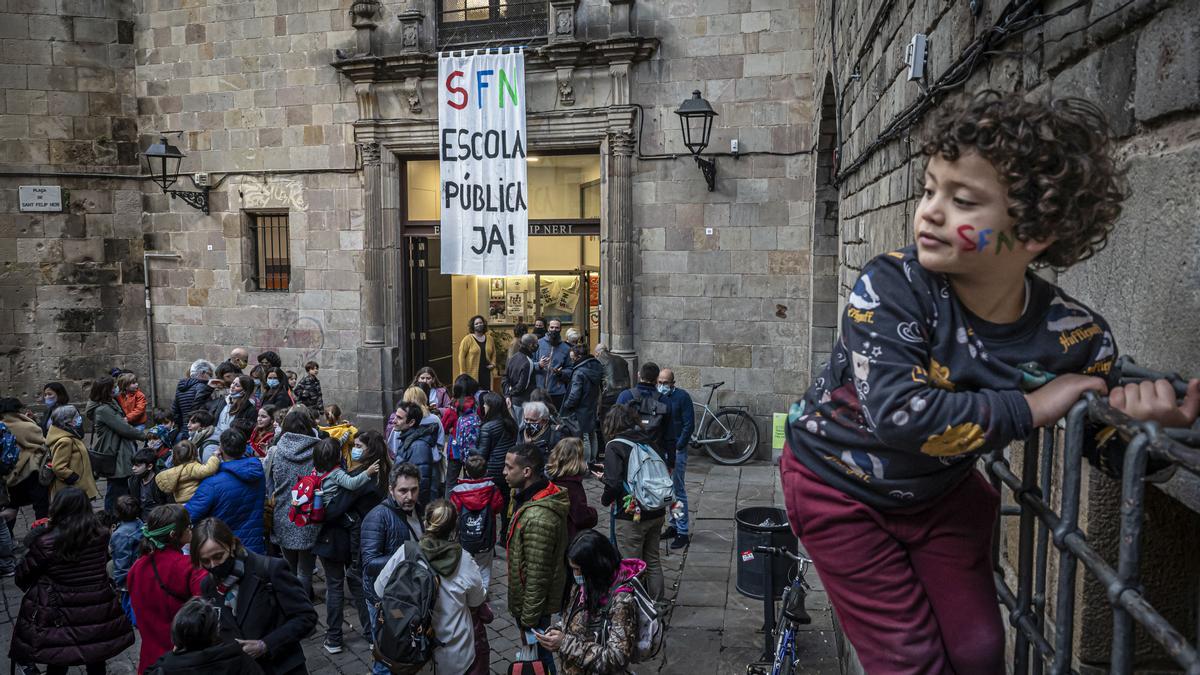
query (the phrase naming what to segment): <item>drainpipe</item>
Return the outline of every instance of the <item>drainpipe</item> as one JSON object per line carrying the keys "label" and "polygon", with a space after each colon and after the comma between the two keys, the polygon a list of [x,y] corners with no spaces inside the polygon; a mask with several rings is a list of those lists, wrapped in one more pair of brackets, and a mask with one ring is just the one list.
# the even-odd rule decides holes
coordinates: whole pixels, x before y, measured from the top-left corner
{"label": "drainpipe", "polygon": [[161,259],[178,260],[181,256],[175,253],[144,252],[143,267],[147,334],[148,365],[151,406],[157,408],[157,396],[154,342],[151,291],[149,271],[149,264],[151,259]]}

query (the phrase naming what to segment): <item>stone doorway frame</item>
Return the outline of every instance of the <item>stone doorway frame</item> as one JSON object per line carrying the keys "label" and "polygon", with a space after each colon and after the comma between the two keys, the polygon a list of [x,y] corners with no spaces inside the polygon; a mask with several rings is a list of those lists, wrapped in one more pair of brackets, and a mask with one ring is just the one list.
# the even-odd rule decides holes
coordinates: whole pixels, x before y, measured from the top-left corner
{"label": "stone doorway frame", "polygon": [[810,278],[810,326],[809,336],[810,372],[815,376],[828,360],[838,331],[839,305],[838,270],[841,263],[840,191],[834,183],[838,161],[836,92],[832,74],[826,73],[822,89],[817,145],[816,169],[814,173],[814,218],[812,230],[812,260]]}

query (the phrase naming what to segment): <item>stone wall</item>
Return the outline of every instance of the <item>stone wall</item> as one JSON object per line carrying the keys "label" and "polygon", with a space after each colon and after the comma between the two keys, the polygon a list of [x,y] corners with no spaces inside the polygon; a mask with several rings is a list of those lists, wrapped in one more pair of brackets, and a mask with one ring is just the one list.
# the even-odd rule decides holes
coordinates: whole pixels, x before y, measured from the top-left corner
{"label": "stone wall", "polygon": [[[0,5],[0,286],[0,393],[33,404],[46,381],[63,381],[73,401],[84,400],[92,379],[118,365],[146,375],[145,325],[142,298],[141,180],[120,176],[137,173],[136,101],[133,92],[133,6],[128,2],[92,0],[23,0]],[[56,185],[64,189],[63,213],[21,213],[17,189],[23,185]]]}
{"label": "stone wall", "polygon": [[[813,181],[812,33],[815,1],[800,0],[698,0],[686,2],[639,2],[635,16],[640,34],[660,37],[662,45],[651,61],[635,66],[632,100],[643,107],[641,146],[634,179],[634,225],[640,236],[640,273],[637,278],[635,322],[638,358],[676,367],[677,382],[701,400],[708,394],[700,384],[725,381],[714,402],[747,405],[760,421],[762,449],[769,448],[771,412],[785,412],[808,384]],[[717,154],[716,189],[711,192],[684,146],[675,109],[697,88],[718,113],[707,154]],[[739,140],[740,158],[728,156],[732,139]]]}
{"label": "stone wall", "polygon": [[[138,121],[145,144],[162,130],[183,131],[167,138],[188,154],[182,170],[211,172],[215,181],[209,217],[158,192],[148,198],[144,224],[150,249],[181,254],[181,260],[155,262],[152,274],[156,352],[161,391],[169,395],[191,361],[202,356],[219,362],[234,346],[246,346],[253,355],[269,349],[280,353],[285,367],[303,375],[302,364],[311,358],[320,363],[325,402],[338,403],[349,416],[358,413],[357,348],[361,342],[359,314],[361,293],[363,233],[361,184],[351,122],[358,118],[353,91],[331,66],[335,49],[353,46],[354,32],[349,25],[349,0],[271,0],[231,3],[209,0],[180,8],[176,2],[147,0],[136,17]],[[287,292],[256,291],[249,213],[287,213],[292,276]],[[180,188],[193,189],[186,178]]]}
{"label": "stone wall", "polygon": [[[1121,350],[1153,368],[1193,372],[1200,332],[1199,282],[1194,269],[1200,234],[1194,215],[1199,207],[1195,178],[1200,162],[1200,5],[1192,1],[1089,2],[1031,31],[1009,39],[965,81],[965,93],[990,88],[1039,96],[1083,96],[1102,106],[1114,128],[1131,189],[1125,210],[1104,252],[1059,276],[1064,288],[1109,318]],[[971,3],[900,0],[896,2],[821,3],[816,18],[814,73],[819,82],[828,74],[837,96],[836,126],[840,129],[838,191],[840,289],[821,301],[837,303],[870,257],[911,241],[911,223],[923,162],[914,155],[930,117],[868,155],[868,146],[922,91],[905,77],[904,49],[915,32],[929,35],[928,84],[945,74],[974,38],[996,22],[1007,2],[985,0],[972,15]],[[1177,477],[1164,491],[1184,498],[1182,503],[1152,488],[1148,503],[1144,569],[1148,597],[1187,635],[1195,635],[1194,601],[1200,563],[1177,550],[1200,525],[1196,488]],[[1104,672],[1108,661],[1109,630],[1079,628],[1111,625],[1103,590],[1092,581],[1082,585],[1076,643],[1077,666],[1087,672]],[[1092,470],[1085,479],[1085,519],[1088,538],[1115,561],[1118,487]],[[1139,653],[1143,667],[1161,658],[1141,635]],[[1048,14],[1072,5],[1065,0],[1051,0],[1040,8]],[[1006,554],[1015,552],[1015,532],[1006,530]],[[811,100],[820,102],[826,93],[817,91]]]}

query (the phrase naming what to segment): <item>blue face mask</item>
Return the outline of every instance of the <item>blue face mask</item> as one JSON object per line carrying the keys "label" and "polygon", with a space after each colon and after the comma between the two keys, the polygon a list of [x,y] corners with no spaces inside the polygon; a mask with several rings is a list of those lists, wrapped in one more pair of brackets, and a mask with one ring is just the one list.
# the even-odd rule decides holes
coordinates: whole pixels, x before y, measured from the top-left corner
{"label": "blue face mask", "polygon": [[232,399],[239,399],[243,396],[243,392],[241,391],[237,391],[239,392],[232,392],[229,394],[229,398]]}
{"label": "blue face mask", "polygon": [[56,397],[52,396],[45,396],[44,401],[45,405],[50,406],[54,406],[57,401]]}
{"label": "blue face mask", "polygon": [[661,384],[657,384],[657,390],[660,394],[665,395],[669,395],[674,391],[674,387],[667,385]]}
{"label": "blue face mask", "polygon": [[277,378],[267,378],[267,384],[269,388],[275,388],[279,386],[280,382]]}
{"label": "blue face mask", "polygon": [[584,587],[585,583],[585,578],[581,575],[573,575],[575,583],[580,587]]}
{"label": "blue face mask", "polygon": [[119,396],[120,392],[120,391],[119,387],[114,386],[113,391],[113,395],[115,396]]}
{"label": "blue face mask", "polygon": [[361,461],[364,454],[364,449],[356,446],[351,451],[351,459],[356,462]]}
{"label": "blue face mask", "polygon": [[82,427],[83,425],[84,419],[82,415],[77,415],[74,420],[74,427]]}

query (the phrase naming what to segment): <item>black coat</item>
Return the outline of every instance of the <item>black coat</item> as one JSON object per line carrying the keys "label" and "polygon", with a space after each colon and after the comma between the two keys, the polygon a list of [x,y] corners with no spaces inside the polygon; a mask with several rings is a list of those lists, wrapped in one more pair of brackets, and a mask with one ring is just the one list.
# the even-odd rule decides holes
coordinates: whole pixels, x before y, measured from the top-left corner
{"label": "black coat", "polygon": [[504,395],[511,398],[514,404],[523,404],[536,386],[534,374],[534,365],[532,359],[522,351],[517,351],[508,360],[503,381],[503,389]]}
{"label": "black coat", "polygon": [[[388,496],[367,515],[362,525],[360,539],[360,560],[364,594],[370,603],[378,599],[373,589],[375,580],[397,549],[406,541],[419,539],[419,534],[411,529],[406,515],[392,497]],[[424,511],[419,504],[412,515],[415,520],[419,521]]]}
{"label": "black coat", "polygon": [[[245,571],[237,589],[236,612],[222,611],[222,636],[228,639],[261,640],[267,645],[267,654],[256,661],[266,675],[281,675],[307,672],[301,641],[312,633],[317,623],[318,616],[303,587],[282,558],[264,557],[248,550],[243,562]],[[201,583],[201,595],[222,607],[225,599],[216,589],[217,581],[209,574]]]}
{"label": "black coat", "polygon": [[133,630],[119,603],[107,571],[109,532],[99,529],[74,559],[65,561],[57,549],[57,536],[52,530],[42,531],[31,539],[28,552],[16,570],[16,585],[25,591],[13,633],[8,656],[17,663],[35,663],[66,666],[108,661],[134,643]]}
{"label": "black coat", "polygon": [[498,480],[498,485],[504,485],[503,471],[505,456],[516,444],[516,439],[505,428],[503,423],[498,418],[484,423],[480,428],[477,448],[477,452],[487,460],[487,475]]}
{"label": "black coat", "polygon": [[202,408],[210,399],[212,389],[208,386],[207,381],[189,377],[179,381],[172,407],[172,413],[175,420],[177,429],[186,429],[188,417],[196,410]]}
{"label": "black coat", "polygon": [[240,645],[235,642],[224,642],[203,650],[183,653],[168,652],[146,671],[146,675],[261,675],[263,671],[256,661],[244,653]]}
{"label": "black coat", "polygon": [[[330,561],[349,563],[356,559],[356,552],[352,550],[352,539],[355,532],[360,531],[364,519],[386,496],[374,480],[359,491],[353,493],[341,490],[334,502],[333,507],[326,510],[326,521],[322,524],[317,540],[312,549],[313,554]],[[351,474],[356,475],[365,470],[364,466]]]}
{"label": "black coat", "polygon": [[594,432],[596,428],[598,407],[604,374],[603,365],[592,356],[588,356],[576,363],[573,370],[569,389],[560,411],[560,418],[572,418],[579,434],[589,434]]}

